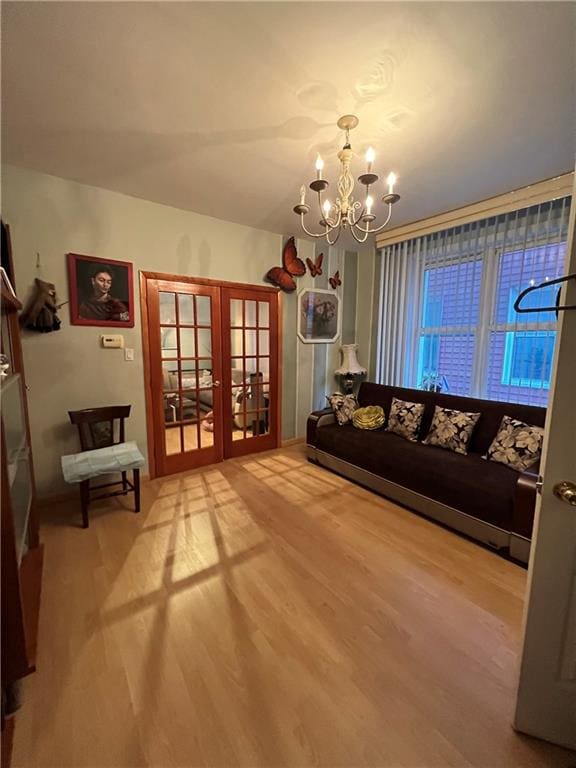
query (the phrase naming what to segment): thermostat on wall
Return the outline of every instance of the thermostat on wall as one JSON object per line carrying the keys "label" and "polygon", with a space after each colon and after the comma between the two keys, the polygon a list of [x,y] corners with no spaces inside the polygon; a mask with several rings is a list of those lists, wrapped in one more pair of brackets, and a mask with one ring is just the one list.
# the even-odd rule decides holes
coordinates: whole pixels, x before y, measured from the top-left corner
{"label": "thermostat on wall", "polygon": [[120,334],[117,335],[102,335],[101,340],[102,346],[106,348],[124,348],[124,337]]}

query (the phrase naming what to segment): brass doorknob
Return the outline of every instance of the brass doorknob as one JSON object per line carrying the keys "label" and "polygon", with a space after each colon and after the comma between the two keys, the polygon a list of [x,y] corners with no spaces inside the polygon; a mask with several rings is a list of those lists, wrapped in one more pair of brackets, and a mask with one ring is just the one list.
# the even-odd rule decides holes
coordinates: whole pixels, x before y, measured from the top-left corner
{"label": "brass doorknob", "polygon": [[213,386],[215,387],[219,387],[221,383],[219,382],[221,381],[213,381]]}
{"label": "brass doorknob", "polygon": [[573,506],[576,506],[576,484],[568,481],[563,481],[563,482],[556,484],[553,489],[554,495],[561,500],[566,502]]}

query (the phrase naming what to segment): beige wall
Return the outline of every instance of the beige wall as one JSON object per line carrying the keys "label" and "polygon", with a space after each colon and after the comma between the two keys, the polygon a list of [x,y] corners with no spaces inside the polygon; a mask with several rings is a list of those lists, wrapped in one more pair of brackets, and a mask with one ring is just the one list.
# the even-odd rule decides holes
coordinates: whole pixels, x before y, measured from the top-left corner
{"label": "beige wall", "polygon": [[[8,166],[3,169],[2,190],[2,216],[11,229],[18,294],[25,298],[36,275],[36,252],[40,252],[43,278],[56,283],[61,302],[68,299],[65,253],[72,252],[134,262],[135,301],[139,306],[139,269],[259,284],[270,265],[281,263],[283,235],[262,231],[57,178]],[[58,493],[64,488],[60,468],[60,455],[77,451],[77,435],[68,423],[67,410],[129,401],[133,407],[127,435],[146,451],[146,432],[140,316],[137,308],[134,329],[121,329],[126,345],[135,349],[135,361],[126,363],[123,350],[104,350],[98,340],[104,329],[70,326],[68,306],[61,309],[62,329],[50,334],[23,333],[23,340],[36,477],[39,495]],[[309,354],[295,338],[296,295],[284,296],[283,415],[283,439],[303,435],[304,414],[313,408],[314,396],[309,367],[302,358]],[[312,255],[314,246],[306,241],[298,241],[300,256]],[[325,391],[333,391],[334,383],[328,370]],[[365,329],[366,318],[361,316],[359,325]],[[334,354],[338,345],[331,345]]]}

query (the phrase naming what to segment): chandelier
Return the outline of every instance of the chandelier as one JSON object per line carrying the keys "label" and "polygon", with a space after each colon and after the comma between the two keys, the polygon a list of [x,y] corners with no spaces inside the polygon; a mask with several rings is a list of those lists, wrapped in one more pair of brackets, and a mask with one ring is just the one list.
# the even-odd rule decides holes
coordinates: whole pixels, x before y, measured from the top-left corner
{"label": "chandelier", "polygon": [[366,241],[368,236],[382,231],[390,221],[393,205],[401,198],[394,190],[396,176],[391,172],[386,179],[388,192],[381,198],[387,208],[385,221],[379,226],[370,228],[376,217],[372,212],[374,200],[370,193],[370,187],[378,181],[379,176],[371,171],[375,156],[373,148],[369,147],[366,153],[367,172],[358,177],[358,182],[365,187],[364,201],[354,200],[353,193],[355,184],[350,168],[353,154],[349,139],[349,132],[358,125],[359,119],[353,115],[344,115],[337,122],[338,127],[345,132],[345,143],[338,155],[341,165],[337,186],[338,195],[334,204],[327,199],[323,199],[322,194],[329,187],[329,182],[321,177],[324,164],[319,154],[316,161],[316,179],[309,184],[309,188],[317,194],[320,217],[319,224],[324,230],[318,233],[311,232],[304,223],[304,217],[311,209],[306,203],[306,190],[304,184],[300,190],[300,203],[293,208],[294,212],[300,216],[301,226],[305,233],[315,238],[325,238],[330,245],[335,244],[343,230],[349,229],[356,241],[362,243]]}

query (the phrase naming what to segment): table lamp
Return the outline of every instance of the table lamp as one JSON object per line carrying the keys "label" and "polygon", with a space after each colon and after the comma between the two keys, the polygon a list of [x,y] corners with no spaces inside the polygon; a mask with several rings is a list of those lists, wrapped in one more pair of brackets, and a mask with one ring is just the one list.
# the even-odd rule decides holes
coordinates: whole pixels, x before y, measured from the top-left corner
{"label": "table lamp", "polygon": [[355,382],[367,374],[367,370],[360,365],[357,359],[357,354],[358,344],[347,344],[340,347],[340,351],[342,355],[342,361],[340,367],[335,370],[335,375],[341,378],[342,386],[345,394],[349,394],[353,392]]}

